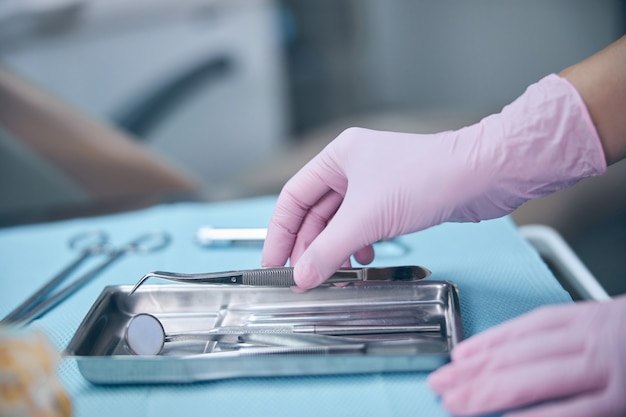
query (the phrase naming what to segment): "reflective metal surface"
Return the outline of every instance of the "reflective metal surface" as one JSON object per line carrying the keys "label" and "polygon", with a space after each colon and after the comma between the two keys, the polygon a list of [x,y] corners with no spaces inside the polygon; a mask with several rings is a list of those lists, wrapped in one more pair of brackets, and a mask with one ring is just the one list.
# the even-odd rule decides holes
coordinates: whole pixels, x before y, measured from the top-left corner
{"label": "reflective metal surface", "polygon": [[[133,293],[150,278],[156,278],[179,282],[188,283],[246,285],[257,286],[288,287],[296,285],[293,275],[294,267],[270,267],[268,268],[252,269],[190,274],[160,271],[151,272],[143,276],[133,288],[131,294]],[[337,270],[332,276],[327,279],[324,285],[339,283],[367,283],[371,281],[387,281],[391,282],[416,281],[428,277],[431,273],[429,269],[419,266],[412,265],[410,266],[378,267],[346,268]]]}
{"label": "reflective metal surface", "polygon": [[[463,337],[457,287],[451,281],[424,281],[377,285],[318,288],[303,294],[297,294],[286,288],[191,285],[145,285],[130,297],[131,286],[115,286],[105,288],[84,319],[64,352],[66,356],[75,358],[84,377],[95,384],[153,383],[180,383],[238,377],[297,375],[320,375],[352,373],[424,371],[435,369],[448,361],[450,351]],[[133,317],[143,313],[155,315],[168,334],[209,331],[218,327],[319,326],[407,326],[440,326],[441,331],[434,333],[388,333],[341,336],[306,334],[275,334],[249,333],[229,335],[219,338],[188,340],[165,343],[159,355],[137,356],[129,349],[125,337],[126,328]],[[340,346],[332,349],[322,348],[331,345]]]}

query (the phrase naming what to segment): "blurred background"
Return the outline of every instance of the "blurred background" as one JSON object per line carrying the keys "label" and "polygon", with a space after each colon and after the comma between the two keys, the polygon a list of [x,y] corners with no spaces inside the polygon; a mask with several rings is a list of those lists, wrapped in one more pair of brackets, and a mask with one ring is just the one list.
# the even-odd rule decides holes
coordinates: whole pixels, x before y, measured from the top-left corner
{"label": "blurred background", "polygon": [[[346,127],[355,126],[407,132],[429,133],[462,127],[502,108],[544,75],[562,70],[608,45],[626,32],[626,3],[618,0],[482,0],[463,1],[396,0],[0,0],[0,227],[126,210],[153,204],[187,200],[214,201],[278,193],[285,181]],[[626,251],[626,168],[623,163],[613,166],[605,177],[588,180],[562,193],[523,206],[513,217],[518,224],[543,223],[558,229],[611,295],[626,292],[626,267],[620,259]]]}

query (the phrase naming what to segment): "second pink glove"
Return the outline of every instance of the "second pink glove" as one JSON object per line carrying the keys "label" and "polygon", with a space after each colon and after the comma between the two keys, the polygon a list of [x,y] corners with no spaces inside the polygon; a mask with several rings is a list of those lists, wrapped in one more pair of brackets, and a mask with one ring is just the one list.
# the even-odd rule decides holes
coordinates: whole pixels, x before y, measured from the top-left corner
{"label": "second pink glove", "polygon": [[440,395],[446,408],[456,416],[472,416],[508,410],[507,417],[589,417],[616,417],[626,415],[626,325],[624,319],[626,312],[626,297],[621,297],[606,303],[589,302],[572,305],[551,306],[542,308],[477,335],[459,344],[452,353],[453,362],[430,375],[429,384]]}

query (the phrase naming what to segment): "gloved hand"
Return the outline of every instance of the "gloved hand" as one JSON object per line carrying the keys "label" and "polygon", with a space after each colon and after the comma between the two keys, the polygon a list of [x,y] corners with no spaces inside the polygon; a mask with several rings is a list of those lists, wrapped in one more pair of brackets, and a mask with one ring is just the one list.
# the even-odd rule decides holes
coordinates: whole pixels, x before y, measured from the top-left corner
{"label": "gloved hand", "polygon": [[626,296],[605,303],[587,302],[569,305],[543,307],[462,342],[452,351],[452,362],[431,374],[428,381],[433,390],[441,396],[444,405],[452,414],[460,416],[479,415],[521,407],[526,408],[506,413],[506,417],[550,417],[554,416],[583,417],[605,417],[626,415],[626,308]]}
{"label": "gloved hand", "polygon": [[372,244],[378,240],[417,231],[444,222],[478,221],[507,215],[527,200],[544,196],[589,176],[603,173],[607,167],[600,141],[582,99],[570,83],[556,75],[550,75],[528,88],[524,94],[497,114],[488,117],[476,124],[459,130],[430,135],[393,133],[354,128],[345,131],[286,183],[279,197],[269,225],[262,260],[263,266],[283,266],[290,257],[296,283],[305,290],[320,284],[338,268],[347,265],[352,254],[361,263],[369,263],[373,258]]}

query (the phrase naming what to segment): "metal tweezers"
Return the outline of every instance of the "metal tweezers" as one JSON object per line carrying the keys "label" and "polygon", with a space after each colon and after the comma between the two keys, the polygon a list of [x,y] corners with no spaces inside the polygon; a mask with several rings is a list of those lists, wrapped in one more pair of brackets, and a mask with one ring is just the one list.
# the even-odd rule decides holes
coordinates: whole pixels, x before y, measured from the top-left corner
{"label": "metal tweezers", "polygon": [[[296,285],[293,276],[293,267],[274,267],[270,268],[253,269],[206,273],[190,274],[156,271],[144,275],[132,289],[129,294],[133,294],[148,278],[157,278],[186,283],[221,284],[256,286],[289,287]],[[327,284],[378,281],[416,281],[425,278],[431,274],[429,270],[420,266],[398,266],[394,267],[375,267],[339,269],[326,282]]]}

